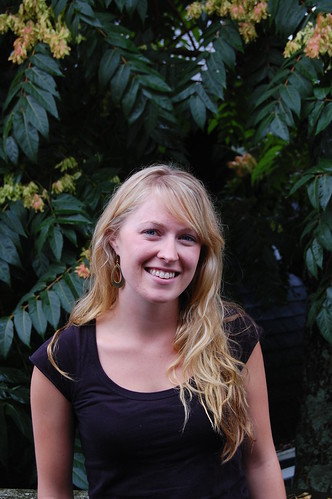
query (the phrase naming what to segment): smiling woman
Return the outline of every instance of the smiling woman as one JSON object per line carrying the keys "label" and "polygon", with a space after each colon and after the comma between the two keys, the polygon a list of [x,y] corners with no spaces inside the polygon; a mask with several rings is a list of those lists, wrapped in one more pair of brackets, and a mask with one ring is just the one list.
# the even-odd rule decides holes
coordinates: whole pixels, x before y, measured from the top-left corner
{"label": "smiling woman", "polygon": [[40,497],[72,497],[71,475],[74,427],[78,427],[86,462],[90,499],[133,497],[176,499],[184,498],[207,499],[264,498],[285,499],[282,478],[271,435],[264,371],[259,341],[260,332],[252,320],[235,306],[226,303],[220,296],[224,242],[219,221],[208,194],[201,182],[185,171],[164,165],[156,165],[136,172],[115,193],[97,224],[92,242],[91,289],[75,306],[66,329],[59,331],[30,358],[35,365],[32,380],[31,397]]}

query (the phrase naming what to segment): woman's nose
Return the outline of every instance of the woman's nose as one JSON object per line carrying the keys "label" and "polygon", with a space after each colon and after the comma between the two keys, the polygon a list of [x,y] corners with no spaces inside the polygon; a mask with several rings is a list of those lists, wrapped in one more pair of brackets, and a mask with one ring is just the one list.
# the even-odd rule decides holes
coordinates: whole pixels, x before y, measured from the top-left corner
{"label": "woman's nose", "polygon": [[166,238],[161,241],[161,245],[157,256],[167,262],[170,262],[178,260],[178,255],[176,241],[173,237],[169,237],[167,238]]}

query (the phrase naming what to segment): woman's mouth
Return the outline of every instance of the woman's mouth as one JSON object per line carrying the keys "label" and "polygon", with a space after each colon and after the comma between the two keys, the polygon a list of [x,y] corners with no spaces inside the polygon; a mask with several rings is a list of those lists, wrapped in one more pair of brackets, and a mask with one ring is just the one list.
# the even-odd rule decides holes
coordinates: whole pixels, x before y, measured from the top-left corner
{"label": "woman's mouth", "polygon": [[171,279],[175,277],[178,273],[177,273],[173,271],[165,271],[157,269],[151,268],[153,269],[147,269],[148,272],[152,275],[158,277],[162,279]]}

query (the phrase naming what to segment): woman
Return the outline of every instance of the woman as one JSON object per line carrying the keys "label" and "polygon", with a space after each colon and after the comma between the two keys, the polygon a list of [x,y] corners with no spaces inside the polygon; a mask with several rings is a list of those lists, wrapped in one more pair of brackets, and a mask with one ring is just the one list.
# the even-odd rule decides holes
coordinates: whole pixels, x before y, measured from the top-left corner
{"label": "woman", "polygon": [[201,183],[189,173],[163,165],[157,165],[142,170],[130,177],[117,191],[108,204],[96,227],[92,243],[91,269],[92,275],[90,292],[74,306],[67,330],[57,333],[30,358],[35,365],[32,378],[31,399],[38,477],[38,498],[72,498],[73,437],[77,425],[86,462],[90,499],[135,497],[139,498],[195,499],[285,498],[282,476],[271,436],[265,378],[258,329],[248,317],[226,304],[220,297],[223,239],[217,217],[209,197]]}

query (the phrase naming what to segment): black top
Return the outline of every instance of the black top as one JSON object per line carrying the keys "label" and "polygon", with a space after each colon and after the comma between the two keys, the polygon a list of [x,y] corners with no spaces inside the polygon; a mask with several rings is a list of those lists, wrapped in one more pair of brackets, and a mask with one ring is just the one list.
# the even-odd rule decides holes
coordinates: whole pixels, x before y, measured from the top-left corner
{"label": "black top", "polygon": [[[189,420],[183,431],[184,411],[177,388],[150,393],[135,392],[118,386],[106,375],[99,361],[94,323],[78,327],[72,326],[61,333],[56,354],[57,365],[74,379],[69,380],[56,371],[48,360],[46,350],[49,339],[29,358],[51,381],[72,404],[80,435],[88,479],[90,499],[146,498],[165,499],[242,499],[249,497],[241,464],[241,448],[230,462],[222,465],[221,458],[223,443],[222,438],[214,432],[204,410],[196,397],[192,400]],[[246,363],[260,336],[254,323],[243,329],[243,320],[232,323],[238,323],[236,339],[240,346],[232,349]]]}

